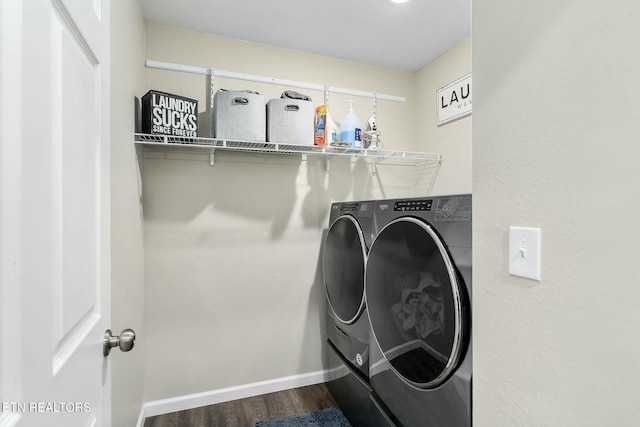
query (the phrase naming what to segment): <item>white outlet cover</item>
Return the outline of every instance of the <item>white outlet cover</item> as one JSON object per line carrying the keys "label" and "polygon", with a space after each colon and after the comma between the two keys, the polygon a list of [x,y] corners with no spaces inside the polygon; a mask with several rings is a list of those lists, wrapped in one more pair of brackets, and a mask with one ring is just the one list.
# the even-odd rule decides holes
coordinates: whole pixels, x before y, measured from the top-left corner
{"label": "white outlet cover", "polygon": [[539,281],[541,280],[541,228],[519,227],[509,227],[509,274],[512,275]]}

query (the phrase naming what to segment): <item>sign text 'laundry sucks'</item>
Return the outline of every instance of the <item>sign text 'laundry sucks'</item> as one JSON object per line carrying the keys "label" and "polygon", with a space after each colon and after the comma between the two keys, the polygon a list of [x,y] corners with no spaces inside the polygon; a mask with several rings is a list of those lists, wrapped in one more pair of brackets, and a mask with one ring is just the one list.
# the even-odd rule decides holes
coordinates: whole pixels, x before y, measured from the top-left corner
{"label": "sign text 'laundry sucks'", "polygon": [[180,137],[197,137],[198,104],[196,100],[156,91],[149,91],[142,99],[142,129],[143,133],[177,136]]}

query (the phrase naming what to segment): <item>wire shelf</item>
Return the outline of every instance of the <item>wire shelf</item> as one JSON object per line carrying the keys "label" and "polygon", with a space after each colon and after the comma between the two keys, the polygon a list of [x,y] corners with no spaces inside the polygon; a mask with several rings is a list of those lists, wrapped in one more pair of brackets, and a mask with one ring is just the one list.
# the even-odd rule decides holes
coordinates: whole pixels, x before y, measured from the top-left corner
{"label": "wire shelf", "polygon": [[377,163],[390,159],[400,160],[404,159],[411,160],[421,160],[432,161],[440,163],[442,159],[442,154],[386,150],[356,149],[350,148],[307,145],[282,144],[275,142],[261,142],[195,137],[181,137],[135,133],[135,143],[153,146],[176,147],[186,147],[216,149],[232,151],[259,153],[289,154],[304,155],[347,156],[368,158]]}

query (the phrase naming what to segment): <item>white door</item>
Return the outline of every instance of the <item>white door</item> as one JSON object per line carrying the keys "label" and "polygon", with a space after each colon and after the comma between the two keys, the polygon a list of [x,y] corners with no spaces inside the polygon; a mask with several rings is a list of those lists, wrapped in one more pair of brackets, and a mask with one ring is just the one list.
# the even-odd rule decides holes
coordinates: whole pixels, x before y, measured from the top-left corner
{"label": "white door", "polygon": [[109,153],[109,0],[0,0],[0,299],[0,426],[110,426],[110,372],[108,360],[102,353],[102,338],[110,320],[110,222]]}

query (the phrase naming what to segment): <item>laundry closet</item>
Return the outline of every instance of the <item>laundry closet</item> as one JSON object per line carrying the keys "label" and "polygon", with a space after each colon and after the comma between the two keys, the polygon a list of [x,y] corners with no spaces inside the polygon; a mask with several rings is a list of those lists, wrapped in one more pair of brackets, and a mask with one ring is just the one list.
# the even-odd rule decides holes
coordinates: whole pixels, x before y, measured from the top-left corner
{"label": "laundry closet", "polygon": [[[146,326],[170,335],[180,333],[190,345],[190,351],[165,349],[163,341],[148,340],[146,360],[151,372],[184,365],[186,371],[172,377],[147,376],[151,400],[172,397],[172,390],[207,391],[211,383],[221,388],[322,371],[322,312],[325,297],[318,263],[331,201],[426,195],[433,180],[436,191],[469,191],[469,172],[457,182],[445,183],[447,169],[461,169],[463,165],[449,164],[445,153],[439,177],[434,165],[379,164],[375,175],[364,159],[332,157],[327,171],[325,158],[299,155],[254,154],[216,151],[215,164],[211,167],[207,151],[153,148],[144,150],[141,161],[145,238],[145,315],[154,320]],[[420,88],[419,75],[302,53],[289,51],[153,25],[147,27],[147,59],[223,69],[300,81],[323,82],[336,86],[406,96],[406,103],[377,100],[377,115],[386,149],[430,152],[442,148],[434,132],[453,133],[458,156],[469,155],[470,127],[467,118],[438,130],[434,120],[419,120],[420,116],[435,118],[425,110],[435,105],[435,92]],[[207,128],[209,86],[205,76],[146,68],[146,87],[199,99],[201,130]],[[216,77],[215,88],[259,91],[266,99],[277,98],[288,88]],[[438,72],[451,81],[469,72],[469,40],[450,54],[460,71]],[[335,118],[346,115],[345,95],[329,94],[329,103]],[[372,112],[372,99],[355,99],[354,108],[363,118]],[[323,92],[299,90],[321,106]]]}
{"label": "laundry closet", "polygon": [[[328,93],[328,104],[337,122],[347,114],[347,100],[354,99],[353,107],[363,123],[375,108],[385,150],[434,154],[433,160],[393,160],[372,165],[371,159],[355,156],[290,155],[216,150],[212,166],[210,150],[179,147],[164,148],[137,144],[144,233],[144,333],[140,338],[143,348],[145,402],[156,402],[202,393],[215,395],[231,388],[267,383],[265,391],[326,381],[326,360],[324,323],[325,299],[321,268],[321,249],[329,219],[329,205],[338,201],[470,192],[471,125],[469,116],[438,128],[436,121],[436,90],[470,73],[470,39],[466,39],[418,72],[395,70],[150,24],[145,29],[145,60],[217,69],[405,97],[406,102],[396,102]],[[198,100],[200,136],[208,136],[210,79],[202,75],[144,67],[145,88],[137,94],[138,98],[151,89]],[[289,87],[215,77],[214,89],[258,91],[267,100],[280,97]],[[312,98],[314,106],[323,104],[325,92],[292,88]],[[181,345],[167,346],[167,336],[180,337]]]}

